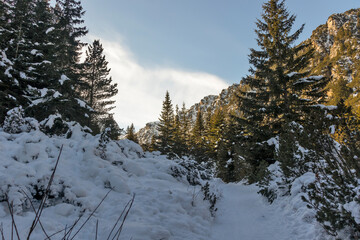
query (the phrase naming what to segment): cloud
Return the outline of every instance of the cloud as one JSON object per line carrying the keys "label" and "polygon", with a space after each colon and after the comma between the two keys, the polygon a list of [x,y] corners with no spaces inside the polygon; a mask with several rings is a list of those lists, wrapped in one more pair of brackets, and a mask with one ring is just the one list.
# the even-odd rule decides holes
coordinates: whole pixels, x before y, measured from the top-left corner
{"label": "cloud", "polygon": [[[199,72],[194,72],[164,67],[158,67],[150,68],[142,66],[135,60],[131,52],[119,41],[111,41],[100,38],[100,40],[104,48],[104,53],[111,69],[110,73],[113,79],[118,85],[119,92],[115,98],[117,107],[113,110],[115,119],[122,128],[124,128],[132,123],[139,129],[149,122],[158,120],[166,90],[170,92],[170,97],[174,106],[177,104],[181,107],[184,101],[188,108],[195,103],[200,101],[204,96],[212,94],[219,94],[221,90],[225,88],[230,84],[216,76],[207,73]],[[91,39],[99,39],[99,38],[90,36]]]}

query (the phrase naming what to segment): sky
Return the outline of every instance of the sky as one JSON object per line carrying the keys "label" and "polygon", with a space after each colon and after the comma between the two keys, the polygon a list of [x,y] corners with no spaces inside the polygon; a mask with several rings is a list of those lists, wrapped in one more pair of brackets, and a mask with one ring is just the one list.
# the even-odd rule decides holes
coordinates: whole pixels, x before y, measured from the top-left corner
{"label": "sky", "polygon": [[[84,40],[90,43],[95,39],[100,39],[104,47],[104,52],[111,68],[111,75],[114,82],[118,83],[119,93],[115,98],[116,102],[115,119],[122,128],[134,123],[137,130],[149,122],[158,120],[166,91],[169,91],[173,104],[181,106],[183,102],[189,107],[207,95],[219,93],[230,85],[240,82],[241,78],[247,75],[249,67],[248,58],[249,48],[256,48],[255,22],[257,18],[261,18],[263,0],[101,0],[83,0],[82,4],[85,11],[84,21],[90,32]],[[299,42],[311,36],[312,31],[318,26],[325,23],[328,17],[334,13],[340,13],[353,8],[360,8],[360,0],[287,0],[286,5],[289,11],[297,16],[294,30],[305,23],[305,29],[298,41]]]}

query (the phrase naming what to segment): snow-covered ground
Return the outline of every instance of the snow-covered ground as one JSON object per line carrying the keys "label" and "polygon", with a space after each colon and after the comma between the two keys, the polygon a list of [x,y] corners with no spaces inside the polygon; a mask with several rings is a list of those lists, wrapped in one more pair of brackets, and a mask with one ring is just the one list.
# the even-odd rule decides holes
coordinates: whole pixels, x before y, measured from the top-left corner
{"label": "snow-covered ground", "polygon": [[[83,216],[71,234],[73,236],[87,217],[91,214],[111,188],[113,189],[84,227],[73,239],[95,239],[96,224],[98,220],[98,239],[107,239],[113,226],[128,202],[135,195],[134,203],[124,224],[120,239],[147,240],[294,240],[313,240],[328,239],[315,220],[313,211],[306,208],[306,204],[301,199],[301,187],[311,176],[300,177],[292,187],[292,196],[280,197],[271,205],[259,194],[257,186],[247,186],[240,183],[227,185],[218,179],[210,180],[211,187],[218,190],[217,211],[214,218],[209,212],[209,201],[203,200],[204,196],[199,186],[191,186],[185,177],[175,177],[173,168],[185,172],[187,170],[174,161],[155,153],[144,153],[139,145],[127,140],[111,141],[106,145],[106,149],[99,147],[100,136],[93,136],[83,132],[78,125],[73,125],[71,138],[50,137],[37,130],[33,130],[28,133],[10,134],[0,130],[0,223],[3,227],[6,239],[11,239],[11,218],[5,199],[5,193],[14,206],[15,218],[21,239],[25,239],[35,215],[25,194],[29,195],[36,209],[41,201],[39,195],[45,189],[62,145],[63,149],[51,189],[50,197],[41,217],[41,222],[48,235],[70,227],[79,217]],[[45,235],[38,224],[30,239],[45,239]],[[64,231],[50,239],[61,239]]]}
{"label": "snow-covered ground", "polygon": [[259,188],[253,185],[244,185],[240,183],[234,184],[235,183],[225,184],[223,183],[217,186],[222,190],[222,197],[218,203],[218,211],[217,216],[214,220],[210,234],[212,240],[222,239],[227,240],[323,240],[332,238],[326,235],[319,224],[314,220],[314,212],[306,207],[306,205],[300,198],[299,194],[289,197],[281,197],[270,205],[265,198],[258,194]]}
{"label": "snow-covered ground", "polygon": [[232,240],[241,239],[258,240],[275,239],[279,240],[294,239],[288,237],[291,236],[291,229],[284,228],[286,220],[273,208],[269,206],[259,194],[257,194],[258,189],[254,186],[247,186],[239,184],[228,184],[223,186],[223,196],[218,205],[218,217],[215,219],[211,234],[213,239],[227,239]]}
{"label": "snow-covered ground", "polygon": [[[72,237],[89,215],[101,201],[111,188],[113,189],[82,230],[78,233],[74,239],[95,239],[96,224],[98,220],[98,239],[106,239],[117,219],[130,199],[135,195],[134,203],[124,224],[120,239],[147,240],[174,239],[209,239],[209,229],[212,221],[212,217],[209,211],[209,203],[204,200],[199,186],[193,187],[184,179],[173,178],[171,167],[180,167],[177,163],[157,154],[144,153],[139,145],[127,140],[113,141],[107,144],[105,152],[99,148],[99,136],[92,136],[81,131],[79,126],[74,126],[72,136],[68,139],[61,137],[49,137],[37,130],[28,133],[10,134],[0,131],[0,224],[2,223],[6,239],[11,239],[11,217],[4,198],[7,193],[10,201],[14,205],[15,219],[21,239],[25,239],[35,215],[23,191],[30,195],[35,208],[40,203],[38,193],[45,189],[62,145],[63,149],[53,184],[51,188],[51,196],[41,216],[41,222],[48,235],[69,227],[82,215],[82,219],[72,232]],[[38,224],[30,239],[44,239],[45,235]],[[61,239],[64,233],[62,232],[51,239]]]}

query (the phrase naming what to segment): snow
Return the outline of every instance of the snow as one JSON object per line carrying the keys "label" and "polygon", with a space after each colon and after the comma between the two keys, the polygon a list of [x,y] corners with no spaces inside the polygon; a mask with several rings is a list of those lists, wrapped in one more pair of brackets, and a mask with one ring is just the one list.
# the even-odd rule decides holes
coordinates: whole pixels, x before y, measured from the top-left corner
{"label": "snow", "polygon": [[86,108],[91,111],[94,111],[91,107],[86,104],[86,102],[84,102],[84,101],[77,98],[74,98],[78,101],[77,102],[81,107]]}
{"label": "snow", "polygon": [[333,110],[337,109],[337,106],[331,105],[325,106],[327,105],[319,104],[315,104],[317,105],[313,105],[313,107],[318,107],[322,109],[328,110],[332,111],[330,110]]}
{"label": "snow", "polygon": [[240,184],[235,184],[232,183],[221,186],[223,187],[223,196],[218,205],[218,216],[214,222],[211,235],[214,240],[218,239],[237,240],[235,239],[262,240],[271,240],[269,239],[279,240],[294,239],[291,234],[291,229],[283,228],[286,224],[286,219],[282,218],[281,212],[277,212],[276,209],[269,205],[257,192],[259,189],[255,186],[247,186]]}
{"label": "snow", "polygon": [[40,123],[42,125],[45,127],[47,127],[52,128],[54,124],[55,119],[60,118],[61,118],[63,117],[59,114],[53,114],[55,115],[51,115]]}
{"label": "snow", "polygon": [[6,66],[6,64],[12,65],[12,62],[8,59],[6,54],[5,51],[1,51],[1,60],[0,65],[2,66]]}
{"label": "snow", "polygon": [[294,83],[294,85],[302,83],[311,83],[315,81],[318,81],[324,78],[322,75],[318,75],[320,76],[312,76],[304,78],[299,79],[298,81]]}
{"label": "snow", "polygon": [[63,95],[57,91],[55,91],[53,95],[54,98],[58,98],[59,97]]}
{"label": "snow", "polygon": [[271,146],[275,146],[275,149],[279,149],[279,138],[277,137],[273,137],[274,138],[270,138],[268,141],[267,139],[267,144]]}
{"label": "snow", "polygon": [[59,80],[60,84],[63,85],[65,81],[71,80],[66,76],[67,75],[62,74]]}
{"label": "snow", "polygon": [[17,99],[13,96],[9,94],[8,93],[8,98],[9,98],[16,101]]}
{"label": "snow", "polygon": [[20,77],[23,79],[28,79],[27,75],[23,72],[20,72]]}
{"label": "snow", "polygon": [[211,227],[211,240],[216,240],[220,239],[229,240],[236,240],[240,239],[249,240],[287,240],[291,239],[298,240],[329,240],[334,238],[328,236],[315,219],[315,213],[310,209],[306,205],[300,197],[304,194],[301,187],[314,181],[315,175],[308,172],[296,180],[293,184],[291,196],[286,196],[278,197],[271,206],[265,198],[258,194],[259,188],[254,185],[245,185],[241,183],[233,183],[227,184],[219,182],[217,187],[222,190],[221,197],[217,205],[218,210],[217,215]]}
{"label": "snow", "polygon": [[318,75],[320,76],[313,76],[307,77],[310,79],[317,80],[318,81],[324,78],[324,76],[322,75]]}
{"label": "snow", "polygon": [[[82,215],[84,216],[74,231],[80,226],[108,192],[110,187],[113,189],[84,228],[75,239],[93,239],[95,235],[95,224],[99,220],[99,239],[106,239],[112,227],[127,203],[135,195],[135,200],[123,228],[120,239],[147,240],[171,239],[178,240],[186,239],[193,240],[209,239],[211,223],[213,219],[209,210],[209,203],[203,200],[203,196],[199,186],[190,186],[187,182],[174,178],[171,174],[171,167],[176,166],[176,162],[158,154],[144,153],[140,146],[128,140],[110,141],[106,147],[106,158],[102,159],[97,153],[99,144],[99,135],[95,136],[85,133],[77,125],[72,128],[72,135],[68,139],[56,136],[49,137],[38,130],[34,130],[28,133],[10,134],[0,131],[0,194],[2,198],[6,192],[10,201],[14,204],[15,220],[19,229],[21,239],[25,239],[29,228],[35,215],[22,191],[31,196],[46,185],[59,153],[59,148],[64,146],[51,190],[51,197],[48,201],[41,217],[41,221],[46,231],[50,234],[70,226]],[[0,204],[0,214],[6,239],[11,235],[11,217],[5,204]],[[44,234],[38,225],[30,239],[45,239]],[[63,236],[59,234],[51,239],[59,239]],[[38,206],[39,201],[33,199],[33,203]],[[49,127],[53,121],[46,122]]]}
{"label": "snow", "polygon": [[43,56],[44,55],[37,50],[38,49],[33,49],[33,51],[32,49],[30,53],[33,55],[39,56]]}
{"label": "snow", "polygon": [[40,93],[40,98],[36,99],[31,101],[31,105],[29,106],[34,106],[39,104],[42,103],[43,103],[49,100],[49,98],[48,97],[44,98],[48,93],[49,92],[53,92],[52,98],[53,96],[53,98],[57,98],[63,95],[57,91],[46,89],[48,88],[44,88],[42,89],[38,89]]}
{"label": "snow", "polygon": [[335,134],[336,126],[335,125],[331,125],[329,128],[330,130],[330,134]]}
{"label": "snow", "polygon": [[8,67],[5,71],[4,73],[7,77],[12,78],[12,74],[11,76],[10,72],[13,68],[12,67]]}
{"label": "snow", "polygon": [[86,107],[86,103],[83,101],[77,98],[76,99],[77,101],[80,106],[84,108]]}
{"label": "snow", "polygon": [[352,214],[353,217],[354,215],[354,219],[358,225],[360,222],[360,207],[358,202],[354,200],[355,201],[349,202],[351,203],[346,203],[344,206],[344,208]]}
{"label": "snow", "polygon": [[56,28],[53,27],[51,27],[46,30],[46,34],[47,34],[54,30]]}
{"label": "snow", "polygon": [[292,77],[300,73],[296,72],[292,72],[286,75],[289,77]]}
{"label": "snow", "polygon": [[41,95],[39,96],[43,97],[47,94],[48,90],[47,88],[42,88],[44,89],[39,89]]}

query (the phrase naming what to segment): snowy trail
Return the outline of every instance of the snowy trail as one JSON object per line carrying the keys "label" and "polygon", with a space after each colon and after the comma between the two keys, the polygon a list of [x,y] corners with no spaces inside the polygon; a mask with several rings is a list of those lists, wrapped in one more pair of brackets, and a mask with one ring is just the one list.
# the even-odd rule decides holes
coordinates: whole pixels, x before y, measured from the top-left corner
{"label": "snowy trail", "polygon": [[253,186],[245,186],[238,184],[223,184],[223,190],[222,197],[218,203],[218,207],[217,216],[212,227],[212,232],[211,236],[215,240],[286,240],[291,239],[291,231],[286,229],[286,221],[273,209],[269,205],[265,203],[261,196],[257,192],[257,188]]}

